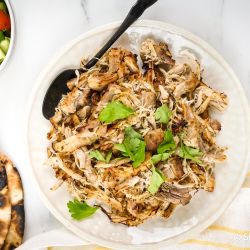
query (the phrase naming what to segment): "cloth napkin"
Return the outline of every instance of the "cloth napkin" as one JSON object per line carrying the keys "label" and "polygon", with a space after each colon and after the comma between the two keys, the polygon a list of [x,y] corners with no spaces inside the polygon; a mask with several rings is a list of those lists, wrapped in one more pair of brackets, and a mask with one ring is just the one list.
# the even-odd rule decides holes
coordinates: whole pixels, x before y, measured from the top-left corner
{"label": "cloth napkin", "polygon": [[[249,172],[244,185],[235,199],[221,217],[216,222],[195,238],[174,246],[151,249],[154,250],[190,250],[188,249],[197,250],[213,250],[217,249],[219,250],[223,249],[236,250],[250,250],[250,172]],[[44,250],[50,247],[49,249],[58,250],[96,250],[107,249],[105,248],[101,248],[79,238],[64,228],[60,228],[52,231],[41,234],[26,241],[23,245],[18,248],[18,250],[34,250],[43,248]],[[54,246],[64,246],[64,248],[58,248]]]}

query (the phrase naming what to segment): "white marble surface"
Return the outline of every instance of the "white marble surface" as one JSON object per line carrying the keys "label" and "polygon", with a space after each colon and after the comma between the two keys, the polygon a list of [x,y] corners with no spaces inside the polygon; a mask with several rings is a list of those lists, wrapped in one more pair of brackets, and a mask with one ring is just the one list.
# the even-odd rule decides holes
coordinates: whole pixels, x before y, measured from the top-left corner
{"label": "white marble surface", "polygon": [[[109,22],[123,19],[130,6],[133,4],[134,0],[24,0],[11,0],[16,20],[16,41],[14,53],[5,71],[0,74],[0,113],[1,117],[0,128],[0,150],[11,156],[21,173],[25,190],[25,201],[27,221],[26,228],[26,239],[59,225],[40,201],[28,172],[28,161],[24,146],[25,123],[24,119],[27,102],[32,87],[37,75],[51,57],[66,43],[80,34],[92,28]],[[145,13],[143,18],[164,21],[183,27],[194,33],[207,41],[219,51],[232,67],[241,81],[246,91],[248,98],[250,98],[250,31],[249,27],[250,21],[250,0],[159,0],[157,4]]]}

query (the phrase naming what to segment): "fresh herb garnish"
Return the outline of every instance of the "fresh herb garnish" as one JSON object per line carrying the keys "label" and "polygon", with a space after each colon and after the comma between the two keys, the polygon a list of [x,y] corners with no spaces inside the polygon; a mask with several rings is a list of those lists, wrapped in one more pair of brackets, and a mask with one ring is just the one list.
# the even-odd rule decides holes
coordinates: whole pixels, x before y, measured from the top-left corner
{"label": "fresh herb garnish", "polygon": [[110,151],[106,156],[106,158],[104,158],[103,154],[98,150],[94,150],[90,152],[89,153],[90,158],[95,158],[96,160],[104,162],[109,163],[112,156],[112,152]]}
{"label": "fresh herb garnish", "polygon": [[129,107],[125,106],[122,102],[118,101],[114,101],[112,102],[107,104],[107,106],[101,111],[99,115],[99,119],[100,121],[108,124],[113,122],[117,120],[124,119],[128,117],[133,114],[134,114],[134,111]]}
{"label": "fresh herb garnish", "polygon": [[149,187],[148,186],[148,190],[151,194],[155,194],[163,183],[165,182],[166,178],[161,171],[154,167],[152,167],[151,172],[152,170],[152,174]]}
{"label": "fresh herb garnish", "polygon": [[162,123],[163,123],[167,124],[169,121],[171,117],[172,113],[171,111],[166,104],[163,104],[161,107],[157,108],[156,112],[155,113],[155,119]]}
{"label": "fresh herb garnish", "polygon": [[199,149],[187,146],[182,142],[181,145],[178,155],[182,158],[193,160],[194,162],[201,163],[200,157],[204,154],[199,150]]}
{"label": "fresh herb garnish", "polygon": [[168,129],[165,133],[163,142],[158,146],[157,150],[158,154],[161,154],[165,152],[170,152],[176,148],[176,144],[174,140],[172,132],[169,130]]}
{"label": "fresh herb garnish", "polygon": [[110,162],[112,155],[112,151],[109,151],[106,156],[105,162],[108,163]]}
{"label": "fresh herb garnish", "polygon": [[99,207],[93,207],[89,206],[86,202],[81,202],[76,199],[73,200],[75,201],[69,201],[67,204],[67,206],[72,218],[73,218],[76,220],[81,220],[86,218],[94,214],[98,208]]}
{"label": "fresh herb garnish", "polygon": [[164,161],[168,159],[171,155],[171,153],[163,153],[161,154],[153,155],[151,158],[152,165],[153,164],[155,165],[161,161]]}
{"label": "fresh herb garnish", "polygon": [[122,155],[130,158],[133,163],[132,164],[135,168],[139,166],[145,159],[145,151],[146,145],[144,141],[142,136],[138,133],[131,127],[129,127],[125,129],[125,135],[124,140],[122,144],[118,144],[114,145],[114,148],[120,151],[121,151]]}

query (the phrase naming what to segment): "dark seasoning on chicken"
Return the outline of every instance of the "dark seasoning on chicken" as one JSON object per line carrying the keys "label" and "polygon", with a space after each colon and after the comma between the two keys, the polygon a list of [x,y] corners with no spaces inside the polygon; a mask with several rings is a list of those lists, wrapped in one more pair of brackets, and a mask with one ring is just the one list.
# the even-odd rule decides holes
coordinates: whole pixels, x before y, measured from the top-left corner
{"label": "dark seasoning on chicken", "polygon": [[[190,63],[177,64],[172,57],[167,45],[147,38],[141,45],[140,53],[144,69],[140,69],[137,63],[137,56],[122,48],[114,48],[108,51],[95,67],[79,75],[68,83],[71,92],[62,98],[57,108],[54,116],[50,121],[52,125],[48,138],[52,143],[48,148],[48,164],[54,169],[58,182],[52,189],[58,188],[63,183],[67,183],[68,188],[75,201],[68,204],[72,217],[76,219],[82,219],[93,214],[98,207],[115,223],[120,223],[130,226],[136,226],[142,223],[147,219],[156,216],[169,217],[176,206],[188,204],[195,192],[201,189],[209,192],[213,192],[215,184],[214,170],[216,163],[223,162],[226,158],[224,152],[226,148],[216,145],[216,137],[221,128],[219,121],[212,119],[210,115],[211,109],[222,111],[228,106],[227,96],[214,90],[202,81],[200,65],[195,59]],[[91,201],[94,207],[89,206],[85,201]]]}

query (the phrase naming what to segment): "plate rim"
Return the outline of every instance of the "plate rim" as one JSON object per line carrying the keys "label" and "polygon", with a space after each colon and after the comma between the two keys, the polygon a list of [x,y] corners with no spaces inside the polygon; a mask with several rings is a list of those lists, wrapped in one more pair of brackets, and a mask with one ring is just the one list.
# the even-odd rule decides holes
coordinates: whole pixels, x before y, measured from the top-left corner
{"label": "plate rim", "polygon": [[[31,161],[29,150],[29,138],[30,116],[33,102],[35,99],[37,91],[41,85],[43,78],[50,69],[51,67],[64,53],[78,42],[98,33],[109,30],[114,29],[120,25],[121,21],[118,21],[99,26],[80,35],[66,44],[51,58],[46,66],[45,66],[37,77],[28,102],[25,122],[26,126],[25,146],[29,160],[29,170],[30,174],[34,180],[39,195],[43,203],[47,208],[55,217],[58,220],[67,228],[79,237],[92,243],[115,249],[152,249],[152,247],[162,247],[164,246],[178,243],[194,237],[205,229],[221,216],[225,210],[232,202],[239,191],[243,183],[248,170],[248,163],[250,162],[249,135],[247,138],[247,142],[246,142],[248,149],[245,156],[245,163],[242,167],[242,172],[237,184],[232,191],[231,194],[217,212],[213,214],[208,218],[193,227],[189,230],[173,238],[167,239],[154,243],[148,243],[141,245],[127,244],[101,239],[79,229],[74,225],[59,212],[57,210],[43,192],[37,179],[37,177]],[[245,92],[241,83],[230,66],[220,54],[214,48],[201,38],[184,29],[166,22],[144,19],[138,21],[131,26],[136,27],[154,27],[183,36],[195,43],[202,48],[218,61],[225,70],[229,73],[233,80],[237,85],[237,89],[239,90],[244,109],[250,111],[249,105]],[[247,124],[250,124],[250,112],[246,116]],[[247,128],[247,134],[250,135],[250,125]]]}

